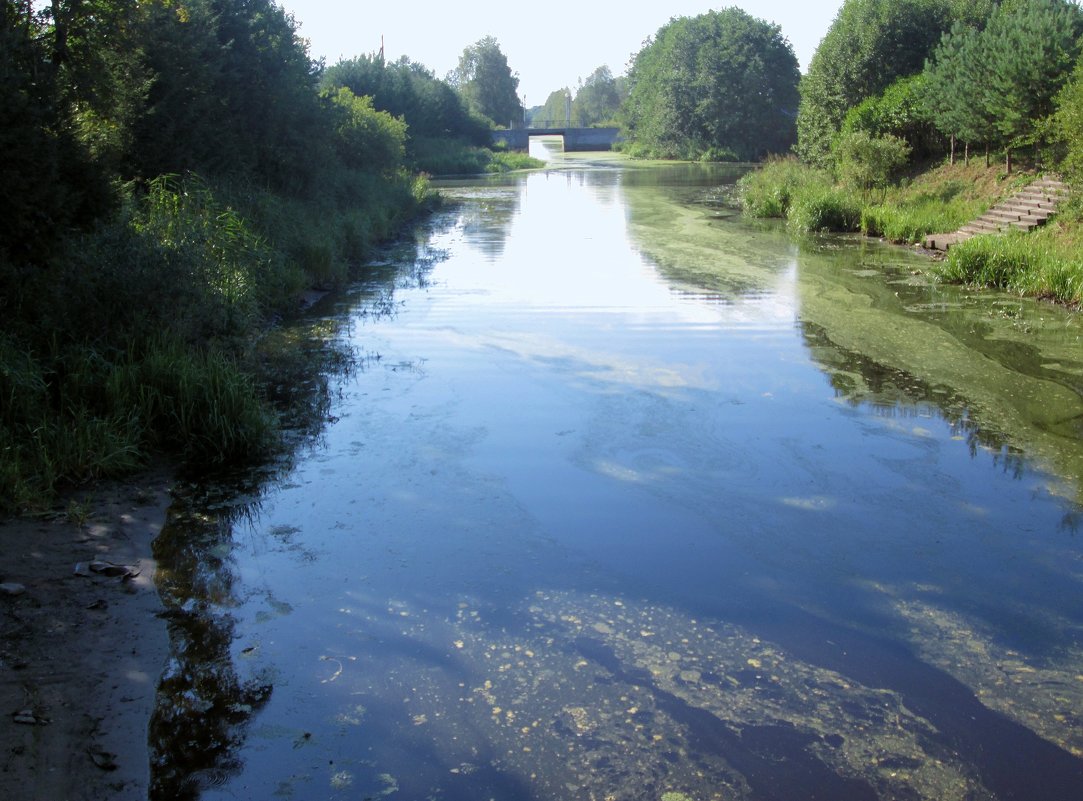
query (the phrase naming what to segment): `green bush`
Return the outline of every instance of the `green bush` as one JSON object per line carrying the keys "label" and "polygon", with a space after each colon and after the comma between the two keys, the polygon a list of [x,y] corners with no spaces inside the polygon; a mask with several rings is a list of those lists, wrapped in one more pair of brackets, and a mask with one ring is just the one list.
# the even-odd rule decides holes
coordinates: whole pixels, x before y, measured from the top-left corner
{"label": "green bush", "polygon": [[842,183],[860,191],[867,197],[874,188],[884,192],[908,161],[911,149],[905,140],[893,135],[871,135],[864,131],[853,131],[839,136],[834,145],[833,152],[838,178]]}
{"label": "green bush", "polygon": [[485,172],[494,173],[503,173],[516,170],[533,169],[544,167],[545,162],[520,152],[495,152]]}
{"label": "green bush", "polygon": [[144,447],[177,454],[185,458],[216,463],[235,462],[266,454],[274,441],[274,416],[260,399],[254,382],[240,369],[235,361],[218,350],[188,347],[177,341],[161,337],[151,340],[141,352],[133,350],[108,373],[105,389],[109,408],[130,410],[129,415],[139,421],[145,434]]}
{"label": "green bush", "polygon": [[5,401],[0,416],[0,510],[10,511],[46,500],[63,485],[127,473],[145,463],[151,453],[167,453],[206,464],[235,463],[267,455],[276,444],[275,418],[252,380],[234,359],[215,349],[195,347],[163,335],[119,355],[85,345],[54,349],[36,359],[8,337],[0,337],[0,391]]}
{"label": "green bush", "polygon": [[336,144],[339,155],[345,165],[357,169],[363,168],[378,172],[387,172],[399,169],[404,164],[407,124],[402,118],[396,118],[384,111],[376,111],[371,97],[357,97],[349,88],[341,87],[328,94],[336,111]]}
{"label": "green bush", "polygon": [[485,148],[472,145],[462,141],[425,138],[411,139],[412,166],[419,171],[437,176],[468,175],[484,173],[492,157],[491,151]]}
{"label": "green bush", "polygon": [[699,157],[699,161],[707,163],[736,163],[741,160],[736,152],[729,148],[717,147],[708,147]]}

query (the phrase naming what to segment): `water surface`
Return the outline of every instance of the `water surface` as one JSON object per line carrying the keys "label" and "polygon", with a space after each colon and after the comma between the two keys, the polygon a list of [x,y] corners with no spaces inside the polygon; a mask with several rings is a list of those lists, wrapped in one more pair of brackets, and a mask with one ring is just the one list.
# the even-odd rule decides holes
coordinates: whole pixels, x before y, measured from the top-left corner
{"label": "water surface", "polygon": [[325,308],[310,330],[356,357],[353,369],[326,372],[315,391],[322,421],[289,462],[239,491],[194,487],[160,541],[177,654],[163,682],[154,738],[158,797],[486,799],[1078,799],[1083,785],[1083,580],[1077,504],[1083,470],[1083,348],[1079,318],[1061,309],[996,294],[935,285],[922,254],[854,238],[791,239],[780,227],[743,221],[725,202],[738,169],[635,164],[582,156],[530,175],[446,185],[449,206],[411,240],[392,249],[372,280]]}

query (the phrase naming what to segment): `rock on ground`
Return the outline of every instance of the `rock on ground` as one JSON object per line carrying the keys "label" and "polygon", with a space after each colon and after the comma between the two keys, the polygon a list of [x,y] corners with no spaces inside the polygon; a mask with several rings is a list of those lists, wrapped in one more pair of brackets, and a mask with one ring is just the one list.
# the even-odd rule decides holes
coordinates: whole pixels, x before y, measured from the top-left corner
{"label": "rock on ground", "polygon": [[[147,732],[159,676],[168,656],[168,637],[155,584],[151,543],[164,524],[169,501],[168,476],[155,474],[67,498],[57,514],[0,521],[0,583],[19,587],[21,591],[0,593],[0,798],[48,801],[85,799],[146,800],[149,782]],[[75,568],[98,560],[131,567],[125,574],[109,575]]]}

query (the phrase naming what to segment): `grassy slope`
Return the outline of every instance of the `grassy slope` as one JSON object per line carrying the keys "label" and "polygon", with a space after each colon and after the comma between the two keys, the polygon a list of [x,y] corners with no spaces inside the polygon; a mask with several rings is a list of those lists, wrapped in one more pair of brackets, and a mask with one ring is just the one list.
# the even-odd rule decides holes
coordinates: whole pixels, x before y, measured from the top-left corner
{"label": "grassy slope", "polygon": [[[882,197],[866,197],[835,184],[828,175],[789,159],[774,160],[742,181],[742,202],[746,212],[754,216],[786,218],[791,228],[802,233],[821,230],[856,231],[902,243],[920,243],[926,234],[954,231],[1036,177],[1033,171],[1021,170],[1005,176],[1001,164],[986,167],[983,159],[974,159],[968,164],[941,164],[916,172],[899,186],[887,190]],[[1053,223],[1034,233],[979,237],[954,247],[936,270],[943,280],[992,286],[1073,304],[1083,303],[1083,225],[1079,200],[1068,204]]]}

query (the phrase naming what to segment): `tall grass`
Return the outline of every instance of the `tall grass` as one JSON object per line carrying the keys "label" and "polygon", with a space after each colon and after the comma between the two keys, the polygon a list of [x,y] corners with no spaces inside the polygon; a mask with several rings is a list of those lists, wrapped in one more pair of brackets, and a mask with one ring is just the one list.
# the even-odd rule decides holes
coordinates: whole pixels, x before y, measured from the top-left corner
{"label": "tall grass", "polygon": [[820,193],[832,188],[833,183],[829,174],[803,164],[793,157],[772,157],[758,169],[743,176],[737,184],[743,211],[748,215],[759,218],[787,218],[795,199],[806,194]]}
{"label": "tall grass", "polygon": [[1015,232],[992,236],[980,236],[955,245],[948,251],[947,258],[935,268],[939,277],[948,281],[997,287],[1025,295],[1044,297],[1075,304],[1083,303],[1083,249],[1070,237],[1059,236],[1056,227],[1033,233]]}
{"label": "tall grass", "polygon": [[916,243],[928,234],[956,230],[985,211],[997,197],[1009,193],[1027,180],[1026,176],[1006,176],[980,166],[943,165],[886,190],[882,202],[872,203],[858,193],[849,191],[837,184],[829,173],[801,163],[792,157],[770,159],[759,169],[744,176],[738,184],[743,209],[749,216],[786,218],[793,229],[802,232],[825,230],[862,232],[871,236],[881,236],[896,243]]}
{"label": "tall grass", "polygon": [[503,173],[518,170],[541,168],[545,166],[545,162],[521,152],[505,151],[495,151],[490,162],[485,169],[487,173]]}
{"label": "tall grass", "polygon": [[912,202],[898,205],[874,205],[863,208],[861,216],[861,231],[867,235],[883,237],[893,242],[914,244],[922,241],[927,234],[954,231],[982,214],[988,204],[977,201],[958,200],[946,202],[936,199],[923,198]]}
{"label": "tall grass", "polygon": [[73,346],[37,357],[19,349],[8,336],[0,339],[0,391],[5,401],[0,419],[0,509],[11,510],[46,499],[63,485],[127,473],[145,463],[152,453],[168,453],[183,459],[218,464],[255,458],[269,453],[276,443],[275,417],[253,381],[231,357],[217,350],[197,348],[161,335],[124,354],[103,353],[88,345]]}
{"label": "tall grass", "polygon": [[806,187],[796,194],[791,201],[787,217],[789,227],[800,233],[807,233],[827,231],[846,232],[854,232],[860,229],[862,206],[861,199],[848,190],[837,187]]}

